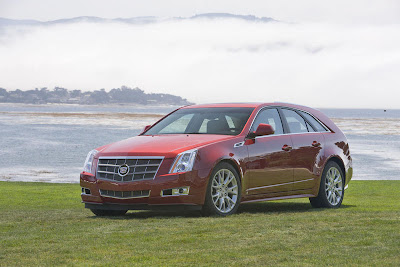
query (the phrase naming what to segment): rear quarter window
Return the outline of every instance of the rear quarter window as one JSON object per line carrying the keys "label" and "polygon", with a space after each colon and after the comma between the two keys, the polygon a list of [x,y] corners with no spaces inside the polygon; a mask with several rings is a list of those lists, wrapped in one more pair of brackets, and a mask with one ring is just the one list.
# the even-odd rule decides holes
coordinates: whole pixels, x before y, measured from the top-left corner
{"label": "rear quarter window", "polygon": [[327,130],[323,125],[312,116],[309,114],[305,112],[301,111],[299,111],[304,118],[310,123],[311,123],[314,128],[319,132],[326,132]]}
{"label": "rear quarter window", "polygon": [[282,111],[284,115],[289,128],[290,133],[302,133],[309,132],[306,122],[300,115],[293,110],[286,109],[282,109]]}

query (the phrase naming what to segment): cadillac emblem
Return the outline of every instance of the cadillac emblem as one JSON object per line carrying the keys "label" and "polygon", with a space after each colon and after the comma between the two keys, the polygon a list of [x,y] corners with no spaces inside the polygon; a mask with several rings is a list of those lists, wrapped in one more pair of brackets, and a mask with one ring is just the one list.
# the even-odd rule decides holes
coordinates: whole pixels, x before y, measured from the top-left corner
{"label": "cadillac emblem", "polygon": [[129,174],[129,170],[130,170],[128,165],[124,164],[120,166],[119,166],[118,170],[118,174],[123,177],[123,176],[127,176],[125,175]]}

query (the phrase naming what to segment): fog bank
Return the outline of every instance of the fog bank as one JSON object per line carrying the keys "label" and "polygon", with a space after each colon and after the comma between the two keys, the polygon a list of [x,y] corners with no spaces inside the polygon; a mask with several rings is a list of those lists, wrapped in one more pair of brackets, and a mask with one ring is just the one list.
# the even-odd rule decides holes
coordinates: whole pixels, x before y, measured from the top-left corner
{"label": "fog bank", "polygon": [[273,101],[293,102],[316,107],[393,108],[400,108],[400,80],[400,25],[341,25],[315,23],[295,24],[274,22],[260,23],[233,19],[198,20],[164,21],[149,24],[103,23],[78,22],[48,26],[0,26],[0,88],[25,90],[40,87],[62,86],[71,89],[93,90],[103,88],[107,90],[124,85],[141,88],[147,92],[167,93],[179,95],[193,102],[202,103],[206,102]]}

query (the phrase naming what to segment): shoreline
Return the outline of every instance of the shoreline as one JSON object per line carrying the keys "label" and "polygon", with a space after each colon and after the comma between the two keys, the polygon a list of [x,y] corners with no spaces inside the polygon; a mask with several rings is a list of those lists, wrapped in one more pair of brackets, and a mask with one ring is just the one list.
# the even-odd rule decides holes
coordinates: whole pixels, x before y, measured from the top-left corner
{"label": "shoreline", "polygon": [[118,103],[106,104],[86,104],[64,103],[49,103],[43,104],[23,103],[22,103],[0,102],[0,106],[16,106],[37,107],[45,107],[58,106],[63,107],[61,106],[70,107],[97,107],[101,108],[108,107],[121,107],[142,108],[161,108],[180,107],[184,105],[172,105],[168,104],[154,105],[148,104],[150,105],[136,104],[122,103],[116,104]]}
{"label": "shoreline", "polygon": [[10,112],[4,111],[0,111],[0,115],[21,116],[32,116],[37,117],[37,116],[60,117],[75,117],[82,118],[105,117],[118,118],[122,117],[143,118],[149,118],[158,117],[160,118],[164,116],[163,114],[151,113],[138,113],[116,112],[61,112],[16,112],[12,111]]}

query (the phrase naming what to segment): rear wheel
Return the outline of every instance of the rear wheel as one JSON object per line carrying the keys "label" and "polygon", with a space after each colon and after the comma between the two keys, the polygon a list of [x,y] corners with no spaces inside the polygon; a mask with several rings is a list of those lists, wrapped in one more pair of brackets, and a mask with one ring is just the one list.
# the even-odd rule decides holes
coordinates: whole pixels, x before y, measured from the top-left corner
{"label": "rear wheel", "polygon": [[109,210],[95,209],[91,209],[92,212],[97,216],[122,216],[126,214],[127,210]]}
{"label": "rear wheel", "polygon": [[310,198],[310,202],[313,207],[322,207],[335,208],[340,207],[343,200],[344,194],[344,175],[342,170],[337,163],[331,161],[326,164],[322,175],[318,196],[313,198]]}
{"label": "rear wheel", "polygon": [[202,212],[206,215],[215,215],[224,216],[232,214],[236,212],[238,208],[240,202],[241,190],[241,186],[239,176],[237,172],[233,166],[225,162],[218,164],[212,173],[208,185],[206,194],[205,201]]}

